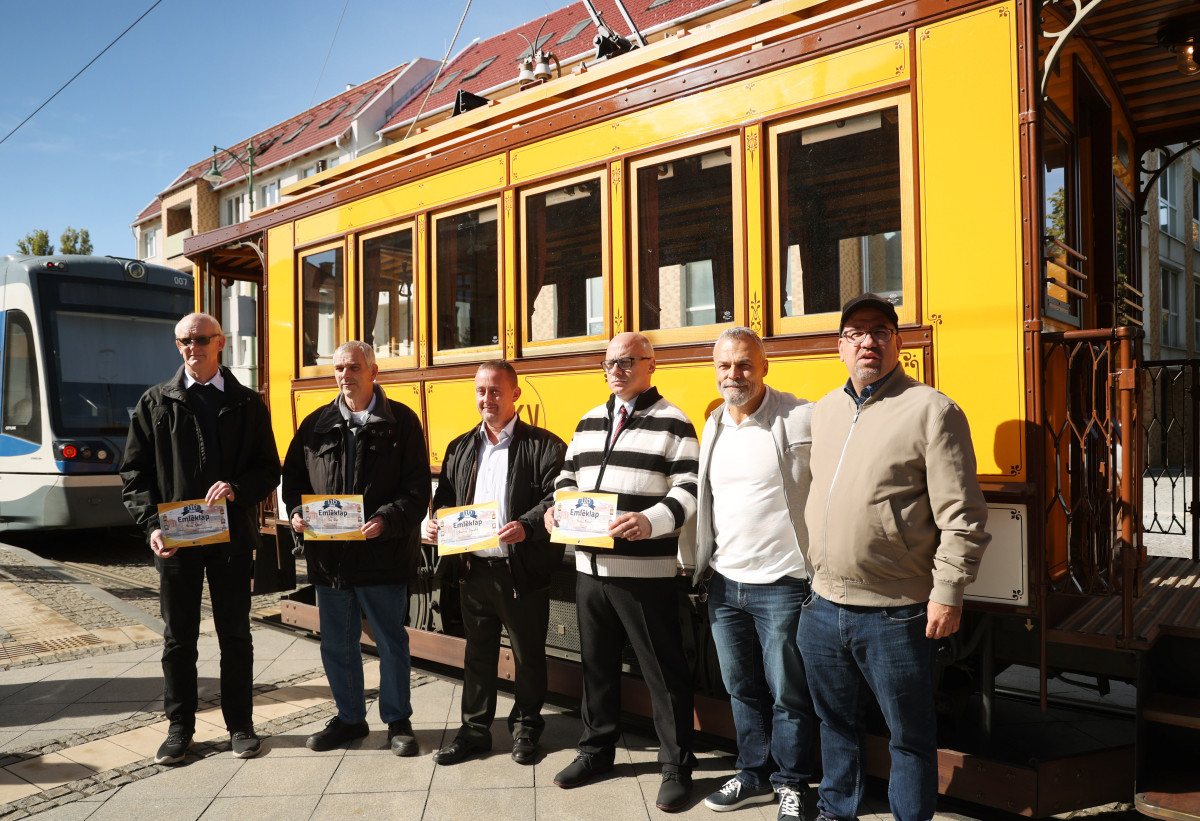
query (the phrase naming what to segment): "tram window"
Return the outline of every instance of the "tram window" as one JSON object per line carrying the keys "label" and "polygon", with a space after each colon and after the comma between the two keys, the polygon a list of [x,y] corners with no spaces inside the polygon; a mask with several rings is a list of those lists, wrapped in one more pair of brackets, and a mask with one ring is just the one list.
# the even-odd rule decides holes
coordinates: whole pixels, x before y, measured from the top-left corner
{"label": "tram window", "polygon": [[441,351],[499,345],[498,317],[499,307],[498,209],[494,205],[445,216],[436,220],[436,227],[437,347]]}
{"label": "tram window", "polygon": [[604,279],[605,259],[604,250],[602,186],[600,179],[593,178],[525,196],[523,209],[525,245],[523,257],[524,262],[526,342],[544,342],[604,334]]}
{"label": "tram window", "polygon": [[731,322],[734,317],[734,170],[731,148],[720,149],[642,165],[637,171],[637,208],[638,324],[639,330],[661,330],[702,326]]}
{"label": "tram window", "polygon": [[301,257],[302,291],[303,295],[302,318],[301,365],[306,366],[331,365],[334,349],[344,341],[345,315],[343,249],[339,246]]}
{"label": "tram window", "polygon": [[413,355],[414,257],[413,231],[411,227],[363,239],[361,257],[363,291],[363,341],[373,346],[378,359],[386,359]]}
{"label": "tram window", "polygon": [[782,133],[777,142],[779,223],[778,294],[780,316],[787,317],[836,312],[849,299],[867,290],[885,296],[897,305],[903,304],[904,252],[899,120],[897,108],[887,108]]}
{"label": "tram window", "polygon": [[[1071,248],[1076,248],[1077,235],[1075,225],[1075,200],[1073,180],[1073,157],[1069,141],[1049,126],[1044,132],[1043,149],[1044,230],[1046,240],[1056,240]],[[1048,310],[1061,317],[1072,317],[1077,307],[1077,297],[1052,282],[1047,284],[1045,293]],[[1066,260],[1067,251],[1048,243],[1048,271],[1054,279],[1066,282],[1068,274],[1058,263]]]}
{"label": "tram window", "polygon": [[36,348],[28,318],[20,311],[9,311],[6,315],[4,342],[3,416],[3,434],[36,443],[41,443],[41,417]]}

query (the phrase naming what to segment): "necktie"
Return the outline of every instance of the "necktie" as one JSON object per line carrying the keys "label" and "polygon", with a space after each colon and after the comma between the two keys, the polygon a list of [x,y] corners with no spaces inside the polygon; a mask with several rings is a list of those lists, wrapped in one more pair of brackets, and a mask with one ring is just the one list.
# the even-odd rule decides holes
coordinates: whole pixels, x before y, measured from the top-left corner
{"label": "necktie", "polygon": [[627,420],[627,410],[626,406],[622,405],[619,410],[618,419],[613,432],[613,442],[615,442],[616,437],[623,428]]}

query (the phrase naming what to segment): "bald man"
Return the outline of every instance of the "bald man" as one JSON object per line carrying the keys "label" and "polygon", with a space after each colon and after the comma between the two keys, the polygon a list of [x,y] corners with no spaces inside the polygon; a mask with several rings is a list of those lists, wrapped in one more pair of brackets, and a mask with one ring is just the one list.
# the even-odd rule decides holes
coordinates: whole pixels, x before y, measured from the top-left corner
{"label": "bald man", "polygon": [[[262,751],[252,719],[253,652],[249,620],[253,554],[259,540],[257,506],[276,489],[281,469],[267,409],[255,390],[242,386],[218,360],[226,340],[215,317],[198,313],[186,316],[175,326],[175,343],[184,363],[171,379],[151,388],[141,397],[132,416],[121,470],[124,504],[146,535],[160,576],[160,609],[165,626],[162,662],[165,681],[164,708],[171,726],[154,763],[173,765],[183,762],[193,737],[198,698],[196,663],[203,583],[207,576],[214,622],[220,647],[221,707],[235,757],[250,758]],[[229,542],[179,548],[166,547],[156,505],[204,498],[207,504],[226,501],[230,532]]]}

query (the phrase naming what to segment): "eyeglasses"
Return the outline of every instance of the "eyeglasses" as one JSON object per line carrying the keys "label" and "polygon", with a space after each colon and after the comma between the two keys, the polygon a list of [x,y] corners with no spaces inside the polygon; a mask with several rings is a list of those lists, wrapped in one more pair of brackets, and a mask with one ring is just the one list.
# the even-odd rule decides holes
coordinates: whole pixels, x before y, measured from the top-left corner
{"label": "eyeglasses", "polygon": [[652,359],[649,357],[622,357],[620,358],[604,360],[600,363],[602,368],[605,372],[610,372],[618,369],[623,371],[627,371],[631,369],[636,361]]}
{"label": "eyeglasses", "polygon": [[869,334],[876,344],[883,345],[887,344],[894,335],[898,334],[898,331],[890,328],[875,328],[870,330],[856,329],[845,329],[841,334],[841,338],[850,344],[857,346],[861,345]]}
{"label": "eyeglasses", "polygon": [[187,347],[193,345],[202,346],[207,346],[217,335],[209,335],[207,336],[202,336],[188,337],[177,339],[177,341],[180,346]]}

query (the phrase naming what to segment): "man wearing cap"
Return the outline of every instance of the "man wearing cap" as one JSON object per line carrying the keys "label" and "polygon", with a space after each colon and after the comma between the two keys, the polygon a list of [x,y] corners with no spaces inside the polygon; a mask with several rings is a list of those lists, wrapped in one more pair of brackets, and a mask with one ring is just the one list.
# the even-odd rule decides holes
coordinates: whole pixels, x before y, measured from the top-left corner
{"label": "man wearing cap", "polygon": [[886,300],[870,292],[850,300],[842,310],[838,348],[850,379],[817,402],[812,419],[812,483],[806,507],[813,592],[800,621],[800,646],[821,729],[823,772],[818,803],[820,819],[854,819],[862,796],[865,730],[858,716],[865,685],[876,698],[890,731],[889,805],[897,821],[925,821],[933,816],[938,792],[934,673],[936,641],[959,629],[964,589],[973,581],[990,536],[986,533],[987,509],[977,478],[975,457],[967,421],[961,409],[940,392],[907,376],[898,365],[902,342],[895,308]]}

